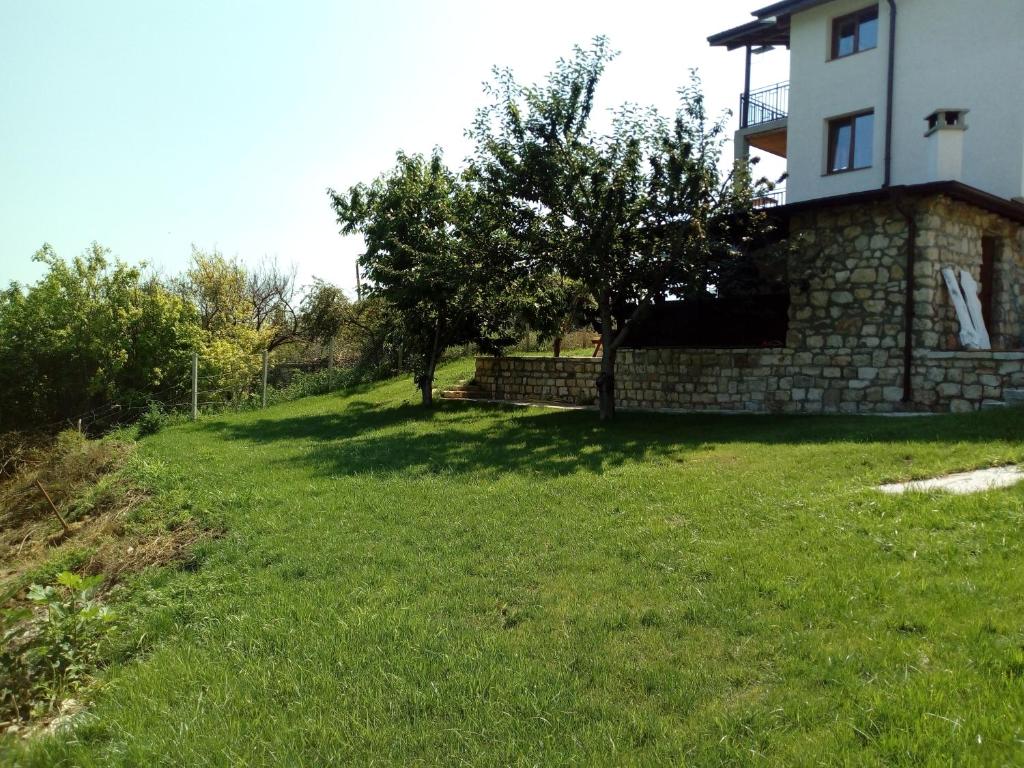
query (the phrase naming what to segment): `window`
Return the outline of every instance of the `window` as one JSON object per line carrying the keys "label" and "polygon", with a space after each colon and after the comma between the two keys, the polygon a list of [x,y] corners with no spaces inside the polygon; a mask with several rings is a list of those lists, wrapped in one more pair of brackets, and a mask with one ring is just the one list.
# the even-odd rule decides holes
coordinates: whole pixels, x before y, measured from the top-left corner
{"label": "window", "polygon": [[833,20],[832,34],[831,59],[841,58],[877,47],[878,41],[879,18],[878,5]]}
{"label": "window", "polygon": [[828,173],[832,174],[866,168],[872,166],[874,131],[874,112],[869,112],[836,119],[829,122],[829,152]]}

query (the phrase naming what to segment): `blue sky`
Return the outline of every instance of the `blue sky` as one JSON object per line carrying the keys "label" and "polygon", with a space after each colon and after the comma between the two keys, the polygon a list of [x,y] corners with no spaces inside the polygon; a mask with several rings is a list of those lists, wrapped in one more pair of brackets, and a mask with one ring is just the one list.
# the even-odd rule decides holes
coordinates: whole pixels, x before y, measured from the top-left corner
{"label": "blue sky", "polygon": [[[426,152],[439,144],[455,166],[469,153],[463,133],[483,99],[480,87],[494,65],[511,66],[522,80],[537,81],[574,45],[605,33],[621,52],[600,89],[599,102],[607,108],[627,100],[671,110],[692,66],[700,69],[713,109],[734,108],[742,83],[743,54],[709,49],[705,36],[750,19],[752,0],[723,0],[708,8],[691,0],[618,2],[422,0],[247,2],[177,0],[172,3],[102,0],[6,0],[0,8],[0,283],[35,280],[41,271],[30,257],[45,241],[70,257],[96,239],[122,258],[172,275],[186,264],[192,242],[254,263],[268,255],[297,268],[301,283],[316,275],[352,289],[359,238],[340,238],[324,189],[367,181],[391,165],[396,149]],[[775,53],[756,60],[755,85],[787,79],[785,56]]]}

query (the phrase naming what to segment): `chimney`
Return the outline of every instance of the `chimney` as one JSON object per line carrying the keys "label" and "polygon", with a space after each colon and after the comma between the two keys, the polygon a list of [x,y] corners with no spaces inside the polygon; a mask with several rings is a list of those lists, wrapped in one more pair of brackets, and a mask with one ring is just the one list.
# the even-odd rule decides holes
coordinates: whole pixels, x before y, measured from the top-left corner
{"label": "chimney", "polygon": [[966,117],[968,109],[938,109],[926,118],[928,129],[925,136],[929,143],[928,152],[928,181],[961,181],[963,173],[964,134],[967,130]]}

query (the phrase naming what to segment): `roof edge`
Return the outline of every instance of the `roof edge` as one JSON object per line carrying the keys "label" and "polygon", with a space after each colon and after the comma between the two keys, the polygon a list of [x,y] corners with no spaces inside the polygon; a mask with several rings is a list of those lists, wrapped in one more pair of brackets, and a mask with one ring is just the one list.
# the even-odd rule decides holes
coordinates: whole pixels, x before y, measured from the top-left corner
{"label": "roof edge", "polygon": [[764,20],[758,19],[713,35],[707,38],[708,43],[713,47],[722,46],[727,47],[731,50],[750,44],[760,44],[767,41],[777,45],[779,41],[779,26],[775,20]]}
{"label": "roof edge", "polygon": [[833,0],[783,0],[760,9],[753,11],[752,15],[760,19],[764,19],[779,16],[788,16],[821,5],[835,1]]}
{"label": "roof edge", "polygon": [[1001,197],[958,181],[939,181],[917,184],[895,186],[792,203],[771,209],[772,214],[784,216],[824,208],[831,208],[870,202],[877,202],[903,197],[921,197],[945,195],[957,201],[967,203],[1004,217],[1020,224],[1024,224],[1024,203]]}

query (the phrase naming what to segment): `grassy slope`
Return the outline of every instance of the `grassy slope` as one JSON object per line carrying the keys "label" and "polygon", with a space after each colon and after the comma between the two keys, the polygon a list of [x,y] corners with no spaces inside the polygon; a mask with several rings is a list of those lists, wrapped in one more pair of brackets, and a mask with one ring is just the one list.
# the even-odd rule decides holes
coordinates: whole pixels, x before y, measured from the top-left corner
{"label": "grassy slope", "polygon": [[[321,397],[165,431],[143,443],[147,455],[177,467],[198,508],[228,518],[230,536],[207,545],[202,568],[159,576],[144,595],[147,638],[158,638],[145,658],[112,670],[89,724],[69,743],[43,742],[26,758],[34,763],[142,765],[223,764],[721,764],[991,765],[1024,763],[1024,597],[1021,530],[1024,488],[969,497],[887,498],[869,490],[874,483],[1024,459],[1024,413],[910,420],[626,415],[607,429],[592,414],[450,405],[425,413],[412,403],[416,391],[403,380],[351,395]],[[471,363],[459,362],[442,371],[447,381],[469,376]]]}

